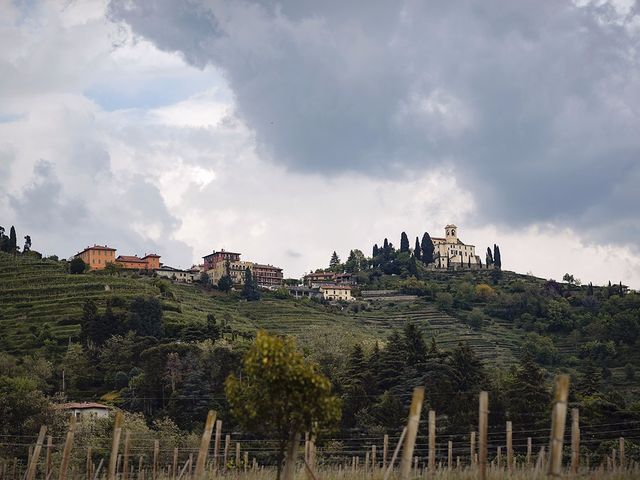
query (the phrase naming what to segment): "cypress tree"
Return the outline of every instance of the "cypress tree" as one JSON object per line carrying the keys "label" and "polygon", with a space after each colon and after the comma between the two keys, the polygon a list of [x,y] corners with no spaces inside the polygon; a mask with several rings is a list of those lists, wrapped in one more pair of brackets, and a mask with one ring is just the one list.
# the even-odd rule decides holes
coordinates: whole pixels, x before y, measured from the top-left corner
{"label": "cypress tree", "polygon": [[407,364],[418,369],[424,366],[428,355],[428,348],[421,332],[414,323],[406,323],[404,330],[404,340],[406,345],[407,357]]}
{"label": "cypress tree", "polygon": [[494,244],[494,253],[493,260],[495,265],[497,269],[501,269],[501,257],[500,250],[498,245]]}
{"label": "cypress tree", "polygon": [[490,268],[493,264],[493,256],[490,247],[487,247],[486,260],[487,269],[488,268]]}
{"label": "cypress tree", "polygon": [[387,239],[388,238],[385,238],[383,244],[383,250],[384,254],[386,254],[390,253],[390,248],[389,243]]}
{"label": "cypress tree", "polygon": [[427,264],[433,263],[434,259],[434,245],[428,233],[429,232],[425,232],[422,238],[421,246],[422,254],[422,259],[423,263]]}
{"label": "cypress tree", "polygon": [[400,246],[400,251],[403,252],[409,252],[410,245],[409,244],[409,240],[407,234],[403,231],[401,235]]}
{"label": "cypress tree", "polygon": [[243,288],[242,295],[246,300],[251,301],[255,301],[260,299],[260,293],[258,289],[257,282],[256,278],[253,275],[251,269],[247,266],[245,270],[245,275]]}
{"label": "cypress tree", "polygon": [[11,226],[9,240],[9,252],[14,254],[17,250],[17,239],[16,232],[14,226]]}
{"label": "cypress tree", "polygon": [[624,296],[624,288],[620,280],[619,287],[619,296],[622,297]]}
{"label": "cypress tree", "polygon": [[389,337],[386,347],[381,351],[380,358],[380,367],[377,373],[377,378],[378,388],[382,391],[389,390],[394,391],[398,389],[402,383],[403,379],[403,373],[406,367],[406,361],[407,355],[406,348],[406,344],[396,330]]}
{"label": "cypress tree", "polygon": [[420,244],[419,239],[420,238],[416,237],[414,251],[414,256],[417,260],[421,260],[422,257],[421,252],[421,248]]}
{"label": "cypress tree", "polygon": [[587,296],[593,296],[594,293],[593,286],[592,282],[589,282],[587,290]]}
{"label": "cypress tree", "polygon": [[374,244],[372,253],[372,257],[374,257],[374,258],[379,255],[379,248],[377,244]]}

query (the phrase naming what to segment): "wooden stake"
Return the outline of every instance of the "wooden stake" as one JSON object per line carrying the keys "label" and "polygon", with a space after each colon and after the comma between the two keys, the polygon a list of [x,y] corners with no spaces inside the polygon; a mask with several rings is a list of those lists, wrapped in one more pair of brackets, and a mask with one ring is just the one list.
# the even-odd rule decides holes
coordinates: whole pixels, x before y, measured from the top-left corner
{"label": "wooden stake", "polygon": [[453,448],[453,444],[451,440],[449,440],[448,443],[448,457],[447,466],[450,471],[452,468],[452,458]]}
{"label": "wooden stake", "polygon": [[178,460],[178,448],[174,447],[173,457],[172,462],[172,476],[173,480],[176,480],[177,476]]}
{"label": "wooden stake", "polygon": [[120,411],[116,413],[112,440],[111,453],[110,452],[108,471],[107,480],[115,480],[116,478],[118,453],[119,447],[120,438],[121,434],[123,417],[123,413]]}
{"label": "wooden stake", "polygon": [[154,441],[153,460],[152,467],[152,480],[157,480],[158,474],[158,468],[159,446],[159,440],[157,439],[155,440]]}
{"label": "wooden stake", "polygon": [[240,468],[240,455],[241,447],[239,442],[236,442],[236,447],[235,466],[238,471]]}
{"label": "wooden stake", "polygon": [[223,460],[224,462],[224,469],[226,472],[228,465],[228,457],[230,450],[231,441],[231,437],[228,433],[225,437],[225,441],[224,456]]}
{"label": "wooden stake", "polygon": [[470,433],[470,463],[471,465],[475,465],[476,445],[476,432],[474,431]]}
{"label": "wooden stake", "polygon": [[566,420],[568,391],[569,387],[569,376],[565,374],[557,376],[556,383],[556,388],[555,403],[553,411],[552,422],[550,445],[550,457],[548,475],[552,477],[560,477],[562,466],[562,454],[565,424]]}
{"label": "wooden stake", "polygon": [[393,469],[393,466],[397,457],[401,447],[403,444],[405,437],[407,433],[407,427],[404,427],[399,440],[395,448],[390,462],[388,466],[384,476],[384,480],[388,480],[389,477]]}
{"label": "wooden stake", "polygon": [[51,435],[47,435],[47,440],[46,454],[45,463],[45,479],[48,480],[52,472],[52,450],[53,444]]}
{"label": "wooden stake", "polygon": [[44,443],[44,440],[47,429],[47,427],[43,425],[40,429],[35,447],[32,455],[31,456],[27,471],[26,480],[33,480],[35,475],[40,454],[42,448]]}
{"label": "wooden stake", "polygon": [[620,469],[625,469],[626,465],[625,454],[625,441],[623,437],[619,437],[619,463]]}
{"label": "wooden stake", "polygon": [[501,458],[502,448],[503,447],[499,446],[497,448],[497,469],[500,470],[501,470]]}
{"label": "wooden stake", "polygon": [[435,469],[436,427],[436,414],[434,410],[429,410],[428,415],[428,469],[429,473],[433,474],[435,473]]}
{"label": "wooden stake", "polygon": [[76,423],[76,418],[74,414],[70,418],[69,430],[68,430],[63,451],[59,472],[59,480],[67,480],[67,472],[71,450],[72,448],[75,429]]}
{"label": "wooden stake", "polygon": [[383,438],[383,469],[386,469],[387,465],[387,461],[388,449],[389,438],[388,434],[385,434]]}
{"label": "wooden stake", "polygon": [[128,480],[129,470],[129,461],[130,439],[130,431],[126,429],[125,434],[124,446],[123,459],[123,463],[122,480]]}
{"label": "wooden stake", "polygon": [[219,466],[220,450],[221,435],[222,427],[222,421],[217,419],[216,423],[216,427],[214,443],[214,470],[218,470]]}
{"label": "wooden stake", "polygon": [[532,438],[528,436],[527,441],[527,449],[526,464],[528,468],[529,468],[531,464],[532,454]]}
{"label": "wooden stake", "polygon": [[371,461],[372,469],[377,469],[377,458],[376,460],[377,449],[376,445],[372,445],[371,450]]}
{"label": "wooden stake", "polygon": [[195,477],[196,480],[202,480],[204,477],[206,459],[216,417],[216,413],[214,411],[210,410],[207,417],[199,451],[196,464]]}
{"label": "wooden stake", "polygon": [[[485,480],[486,476],[487,458],[488,420],[488,392],[482,391],[479,395],[479,422],[478,426],[479,442],[479,480]],[[475,453],[475,433],[472,431],[471,440],[471,463],[473,464]]]}
{"label": "wooden stake", "polygon": [[574,476],[578,473],[579,467],[580,441],[579,414],[579,408],[573,408],[571,412],[572,421],[571,436],[571,472]]}
{"label": "wooden stake", "polygon": [[414,388],[407,427],[406,440],[403,449],[400,467],[400,480],[408,480],[411,474],[411,464],[420,417],[422,405],[424,397],[424,387],[418,387]]}
{"label": "wooden stake", "polygon": [[507,447],[507,468],[510,476],[513,471],[513,455],[512,432],[512,422],[507,420],[506,425]]}
{"label": "wooden stake", "polygon": [[245,450],[244,453],[244,464],[243,466],[245,474],[247,471],[249,460],[249,452]]}
{"label": "wooden stake", "polygon": [[138,465],[138,469],[137,478],[140,479],[142,478],[142,471],[143,461],[143,457],[141,454],[139,457]]}

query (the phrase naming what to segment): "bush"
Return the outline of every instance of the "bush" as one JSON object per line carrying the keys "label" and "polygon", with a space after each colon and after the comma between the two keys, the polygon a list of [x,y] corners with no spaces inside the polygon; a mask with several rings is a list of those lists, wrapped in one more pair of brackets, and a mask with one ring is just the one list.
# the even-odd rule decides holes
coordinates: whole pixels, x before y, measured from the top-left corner
{"label": "bush", "polygon": [[496,296],[496,292],[492,287],[488,285],[483,283],[476,286],[475,289],[475,296],[477,300],[482,301],[488,301]]}
{"label": "bush", "polygon": [[550,337],[543,336],[536,333],[528,333],[526,339],[522,346],[522,352],[523,356],[532,356],[537,362],[542,364],[551,365],[556,362],[558,355],[558,351]]}
{"label": "bush", "polygon": [[78,257],[74,257],[69,263],[69,273],[74,274],[80,274],[85,272],[87,266],[86,265],[84,261],[80,258]]}
{"label": "bush", "polygon": [[450,311],[453,306],[453,297],[450,293],[444,292],[440,292],[436,294],[436,302],[440,310],[445,311]]}

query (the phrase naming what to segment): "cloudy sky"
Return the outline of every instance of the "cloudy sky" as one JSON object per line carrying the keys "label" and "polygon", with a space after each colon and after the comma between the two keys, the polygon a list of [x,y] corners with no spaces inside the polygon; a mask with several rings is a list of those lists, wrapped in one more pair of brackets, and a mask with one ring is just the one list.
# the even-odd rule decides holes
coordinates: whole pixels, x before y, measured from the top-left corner
{"label": "cloudy sky", "polygon": [[153,0],[22,1],[0,0],[0,226],[16,225],[19,235],[31,234],[35,250],[66,257],[92,243],[111,244],[122,254],[160,253],[167,264],[187,267],[211,250],[223,248],[242,252],[245,259],[280,265],[290,277],[327,264],[333,249],[344,258],[352,247],[367,252],[387,235],[397,245],[403,229],[413,238],[426,230],[438,237],[447,223],[457,223],[461,239],[483,250],[497,241],[506,268],[559,280],[566,271],[594,284],[620,280],[640,289],[640,3],[632,1],[505,0],[426,2],[416,0],[359,2],[295,0]]}

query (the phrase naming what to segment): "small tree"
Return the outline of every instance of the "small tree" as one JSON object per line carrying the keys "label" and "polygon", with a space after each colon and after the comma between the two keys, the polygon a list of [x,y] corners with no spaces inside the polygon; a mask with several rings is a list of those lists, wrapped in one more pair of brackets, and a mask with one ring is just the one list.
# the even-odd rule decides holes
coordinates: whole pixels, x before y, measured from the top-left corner
{"label": "small tree", "polygon": [[84,261],[79,257],[74,257],[69,263],[69,273],[74,274],[78,274],[83,273],[86,269],[86,265]]}
{"label": "small tree", "polygon": [[250,267],[246,267],[245,272],[243,289],[242,294],[245,299],[249,301],[256,301],[260,299],[260,293],[258,288],[257,281],[251,271]]}
{"label": "small tree", "polygon": [[233,281],[229,275],[223,275],[218,282],[217,286],[220,291],[224,292],[228,292],[232,289],[233,285]]}
{"label": "small tree", "polygon": [[414,255],[417,260],[421,260],[422,257],[421,252],[421,248],[420,244],[419,239],[420,238],[416,237],[414,251]]}
{"label": "small tree", "polygon": [[17,237],[16,232],[14,226],[11,226],[10,230],[9,241],[9,253],[16,253],[18,249],[17,246]]}
{"label": "small tree", "polygon": [[321,373],[316,365],[306,361],[302,354],[296,350],[294,340],[270,335],[260,330],[253,345],[245,356],[241,377],[231,374],[225,381],[225,393],[231,408],[231,412],[241,426],[247,430],[276,437],[278,442],[277,479],[281,478],[285,449],[287,450],[284,480],[293,480],[297,446],[302,432],[314,430],[319,427],[337,422],[340,417],[340,402],[331,392],[331,382]]}
{"label": "small tree", "polygon": [[407,234],[404,232],[401,233],[400,247],[400,251],[403,252],[409,252],[410,245],[409,244],[409,240]]}
{"label": "small tree", "polygon": [[332,271],[336,271],[339,268],[340,264],[340,259],[336,251],[334,251],[331,256],[329,267]]}
{"label": "small tree", "polygon": [[488,248],[487,246],[486,261],[487,268],[489,268],[493,265],[494,261],[490,246]]}
{"label": "small tree", "polygon": [[27,235],[24,237],[25,241],[23,249],[23,253],[25,252],[29,252],[31,249],[32,244],[31,237],[28,235]]}
{"label": "small tree", "polygon": [[493,260],[494,264],[497,269],[501,269],[501,256],[500,249],[498,245],[494,244],[494,251]]}

